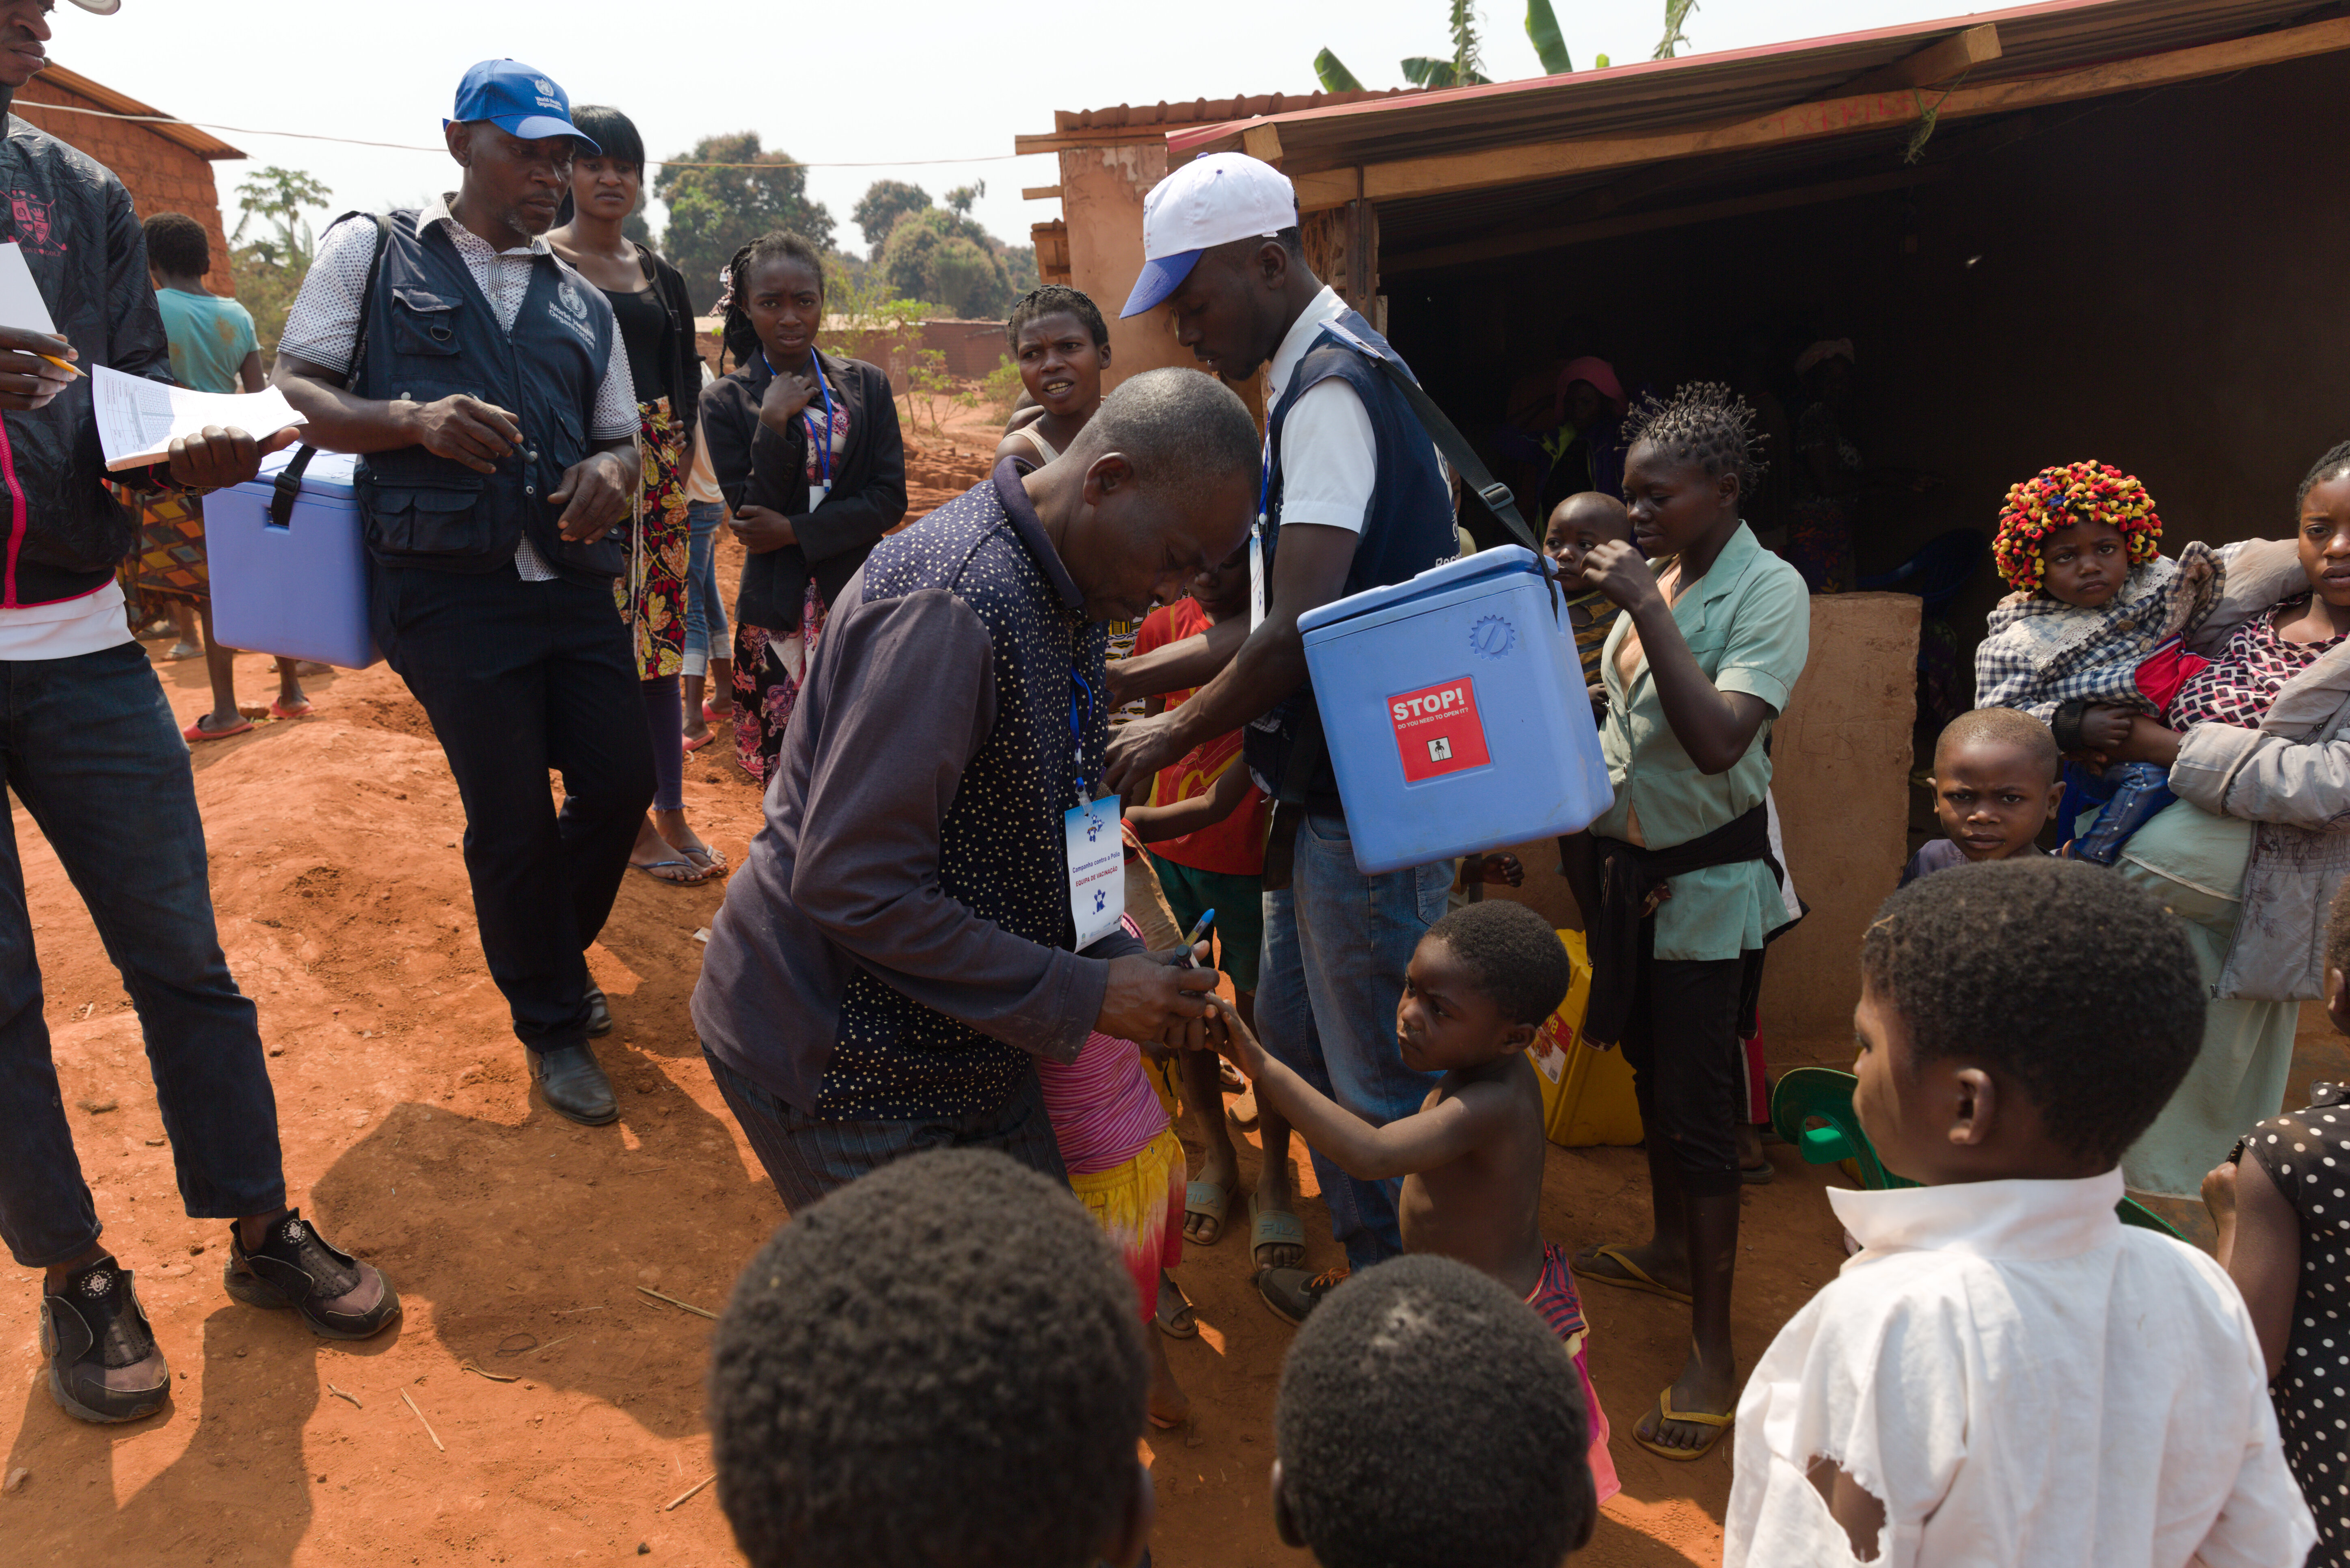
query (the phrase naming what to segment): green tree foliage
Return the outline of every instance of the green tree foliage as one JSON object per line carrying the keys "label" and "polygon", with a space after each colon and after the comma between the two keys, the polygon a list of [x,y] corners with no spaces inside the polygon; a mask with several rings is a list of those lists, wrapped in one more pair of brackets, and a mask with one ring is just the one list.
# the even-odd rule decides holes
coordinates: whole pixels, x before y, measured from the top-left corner
{"label": "green tree foliage", "polygon": [[1546,75],[1570,74],[1575,69],[1550,0],[1528,0],[1524,28]]}
{"label": "green tree foliage", "polygon": [[[835,222],[827,207],[806,195],[806,173],[783,151],[764,151],[755,130],[705,138],[663,166],[653,185],[654,195],[668,205],[670,221],[660,248],[683,275],[696,310],[708,311],[719,297],[719,274],[739,247],[772,229],[795,231],[820,249],[831,248]],[[689,167],[697,164],[733,165],[711,168]]]}
{"label": "green tree foliage", "polygon": [[[1412,85],[1431,88],[1485,84],[1492,80],[1483,72],[1472,0],[1450,0],[1448,23],[1453,47],[1448,57],[1410,57],[1399,63],[1401,75]],[[1550,0],[1529,0],[1523,26],[1546,75],[1567,74],[1574,68]],[[1331,92],[1365,91],[1362,82],[1326,47],[1315,57],[1315,71],[1323,89]],[[1695,0],[1667,0],[1669,19],[1674,5],[1680,5],[1683,14]]]}
{"label": "green tree foliage", "polygon": [[1690,42],[1684,28],[1687,19],[1697,7],[1697,0],[1665,0],[1665,31],[1652,56],[1652,59],[1669,59],[1676,57],[1677,49]]}
{"label": "green tree foliage", "polygon": [[972,208],[985,192],[985,183],[983,180],[950,190],[944,197],[944,204],[958,216],[968,217]]}
{"label": "green tree foliage", "polygon": [[988,318],[1003,315],[1016,296],[1012,275],[999,246],[976,222],[934,206],[903,216],[891,229],[878,263],[881,275],[898,295],[933,301],[958,317]]}
{"label": "green tree foliage", "polygon": [[[230,269],[237,296],[255,318],[256,335],[265,354],[274,354],[290,307],[315,254],[315,235],[304,212],[324,206],[331,197],[331,189],[307,173],[274,165],[264,168],[239,183],[236,193],[241,217],[231,237]],[[258,223],[260,232],[249,242],[245,234]]]}
{"label": "green tree foliage", "polygon": [[901,216],[931,207],[932,200],[921,187],[901,181],[879,180],[873,182],[850,214],[862,233],[869,252],[877,257],[891,228]]}

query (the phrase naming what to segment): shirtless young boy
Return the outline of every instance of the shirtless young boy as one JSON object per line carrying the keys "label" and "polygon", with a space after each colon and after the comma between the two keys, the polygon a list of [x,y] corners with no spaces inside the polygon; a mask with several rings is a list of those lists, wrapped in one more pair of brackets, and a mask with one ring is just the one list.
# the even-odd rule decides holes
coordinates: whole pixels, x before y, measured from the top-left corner
{"label": "shirtless young boy", "polygon": [[[1404,1252],[1448,1256],[1482,1271],[1526,1301],[1564,1341],[1583,1376],[1591,1415],[1591,1463],[1601,1500],[1618,1489],[1607,1452],[1607,1423],[1588,1378],[1584,1343],[1587,1331],[1565,1251],[1540,1235],[1539,1209],[1546,1147],[1541,1086],[1525,1051],[1568,990],[1572,969],[1558,938],[1541,917],[1522,904],[1497,900],[1466,905],[1441,918],[1417,944],[1397,1009],[1398,1044],[1405,1066],[1444,1075],[1416,1113],[1378,1127],[1338,1106],[1325,1090],[1272,1057],[1229,1008],[1218,1008],[1229,1038],[1222,1047],[1256,1086],[1260,1101],[1278,1108],[1306,1141],[1359,1180],[1401,1179],[1398,1212]],[[1254,1276],[1261,1295],[1275,1314],[1297,1323],[1347,1277],[1347,1270],[1268,1269]]]}

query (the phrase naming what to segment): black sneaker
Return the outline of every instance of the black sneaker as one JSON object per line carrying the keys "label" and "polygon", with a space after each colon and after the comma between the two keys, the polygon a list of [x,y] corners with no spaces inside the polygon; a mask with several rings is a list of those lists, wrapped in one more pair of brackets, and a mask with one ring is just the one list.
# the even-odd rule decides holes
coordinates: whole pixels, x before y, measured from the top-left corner
{"label": "black sneaker", "polygon": [[131,1274],[109,1255],[69,1276],[59,1293],[44,1292],[41,1307],[41,1345],[48,1362],[48,1386],[58,1406],[84,1421],[110,1424],[137,1420],[160,1409],[169,1396],[170,1372],[134,1292]]}
{"label": "black sneaker", "polygon": [[1347,1279],[1351,1271],[1342,1267],[1315,1272],[1295,1268],[1262,1269],[1252,1280],[1270,1311],[1292,1324],[1301,1324],[1324,1297]]}
{"label": "black sneaker", "polygon": [[265,1309],[296,1309],[315,1334],[334,1339],[357,1340],[370,1337],[400,1317],[401,1309],[399,1298],[380,1272],[330,1246],[296,1210],[290,1210],[272,1222],[263,1245],[248,1252],[241,1240],[241,1227],[232,1224],[231,1256],[224,1270],[224,1286],[234,1300]]}

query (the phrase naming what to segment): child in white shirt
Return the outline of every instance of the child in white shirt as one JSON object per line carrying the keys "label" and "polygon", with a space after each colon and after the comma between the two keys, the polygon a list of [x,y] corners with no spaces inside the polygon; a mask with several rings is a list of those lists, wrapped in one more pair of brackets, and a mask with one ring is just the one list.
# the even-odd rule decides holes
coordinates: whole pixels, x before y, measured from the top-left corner
{"label": "child in white shirt", "polygon": [[1739,1405],[1724,1566],[2000,1564],[2008,1568],[2278,1568],[2302,1563],[2316,1534],[2282,1455],[2261,1351],[2241,1297],[2215,1262],[2176,1240],[2118,1222],[2119,1158],[2179,1085],[2199,1045],[2204,1000],[2187,940],[2154,897],[2076,862],[2033,858],[1965,865],[1918,881],[1889,898],[1864,940],[1856,1114],[1886,1166],[1926,1185],[1871,1193],[1831,1189],[1830,1204],[1864,1249],[1784,1327],[1754,1371]]}

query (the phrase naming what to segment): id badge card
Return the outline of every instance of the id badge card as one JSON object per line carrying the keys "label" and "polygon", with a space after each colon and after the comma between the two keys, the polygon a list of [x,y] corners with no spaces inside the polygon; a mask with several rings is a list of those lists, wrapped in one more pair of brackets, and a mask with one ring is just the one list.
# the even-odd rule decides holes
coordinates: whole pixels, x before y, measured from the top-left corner
{"label": "id badge card", "polygon": [[808,488],[807,510],[812,513],[824,504],[829,491],[828,483],[811,482]]}
{"label": "id badge card", "polygon": [[1080,950],[1119,928],[1124,912],[1124,858],[1120,827],[1120,799],[1110,794],[1071,809],[1064,816],[1070,903],[1076,946]]}

